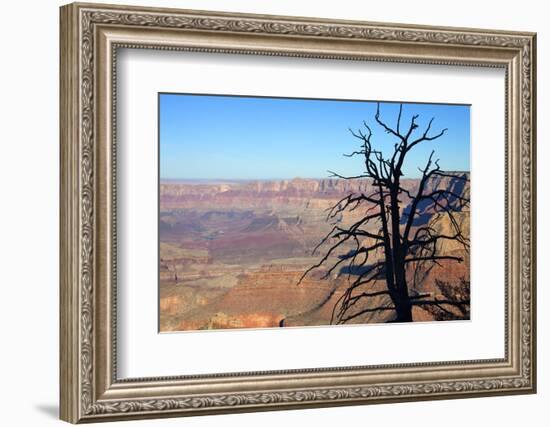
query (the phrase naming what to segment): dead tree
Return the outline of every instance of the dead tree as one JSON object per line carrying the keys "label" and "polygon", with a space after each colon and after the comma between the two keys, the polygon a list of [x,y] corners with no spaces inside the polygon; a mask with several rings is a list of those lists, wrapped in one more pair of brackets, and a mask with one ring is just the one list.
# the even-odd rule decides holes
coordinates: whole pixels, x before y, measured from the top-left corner
{"label": "dead tree", "polygon": [[[457,241],[468,253],[470,239],[464,234],[456,214],[469,206],[469,197],[447,188],[434,187],[433,180],[438,177],[445,177],[461,180],[466,184],[469,179],[466,174],[454,174],[442,171],[432,151],[423,167],[419,168],[421,176],[414,190],[408,190],[402,186],[403,169],[408,154],[420,144],[438,139],[444,135],[447,129],[431,134],[433,117],[423,131],[418,130],[417,115],[413,115],[406,129],[402,128],[403,105],[400,106],[395,128],[381,120],[379,103],[374,119],[380,128],[395,139],[393,153],[388,157],[374,148],[371,141],[373,133],[367,123],[363,121],[364,129],[349,132],[361,143],[360,149],[344,156],[351,157],[361,157],[365,170],[358,176],[346,176],[330,171],[331,177],[347,180],[366,180],[371,183],[370,190],[358,193],[350,193],[329,209],[327,219],[333,221],[346,212],[364,209],[364,215],[351,225],[345,226],[337,221],[331,230],[314,249],[314,253],[328,246],[319,262],[309,268],[301,278],[299,283],[312,271],[324,265],[327,269],[324,279],[347,268],[349,276],[349,284],[333,308],[332,323],[345,323],[368,313],[387,311],[394,313],[393,322],[412,322],[412,306],[464,307],[469,304],[469,298],[461,300],[437,299],[431,294],[414,292],[419,271],[452,262],[460,263],[464,261],[462,256],[442,253],[439,249],[443,240]],[[451,233],[439,232],[436,226],[437,219],[447,216],[451,226]],[[428,204],[432,217],[428,223],[417,224],[421,209],[425,210]],[[374,285],[381,282],[385,284],[382,290]]]}

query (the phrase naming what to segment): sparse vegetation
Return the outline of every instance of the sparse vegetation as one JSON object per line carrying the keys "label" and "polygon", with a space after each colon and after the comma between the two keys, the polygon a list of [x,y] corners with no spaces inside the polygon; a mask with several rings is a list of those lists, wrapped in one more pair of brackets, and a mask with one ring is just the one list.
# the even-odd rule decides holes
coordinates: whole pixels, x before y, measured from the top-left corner
{"label": "sparse vegetation", "polygon": [[[433,150],[419,169],[421,176],[414,191],[402,185],[404,167],[410,153],[421,144],[442,138],[448,129],[432,132],[433,117],[423,130],[419,130],[418,115],[413,115],[407,126],[402,125],[403,104],[400,106],[394,127],[382,120],[379,103],[374,119],[379,129],[393,137],[396,143],[388,156],[374,146],[372,129],[365,121],[362,128],[356,131],[350,129],[352,136],[360,141],[360,148],[346,156],[360,158],[364,166],[363,172],[356,176],[345,176],[332,171],[331,176],[343,180],[367,180],[372,183],[372,191],[349,193],[329,209],[327,219],[335,224],[313,251],[325,248],[323,257],[305,272],[301,280],[313,271],[325,265],[329,266],[323,277],[328,279],[332,273],[345,269],[350,280],[346,290],[335,303],[331,321],[335,323],[347,323],[359,317],[378,312],[389,312],[393,314],[389,321],[413,322],[413,307],[420,306],[441,320],[464,318],[469,311],[469,295],[464,290],[466,281],[461,282],[461,288],[438,281],[437,286],[445,298],[436,297],[433,292],[420,292],[422,274],[439,265],[467,262],[469,247],[469,230],[464,230],[459,215],[469,208],[469,195],[464,190],[469,183],[469,175],[446,172],[441,168]],[[339,215],[360,210],[361,216],[350,225],[342,225],[338,219]],[[462,251],[452,253],[441,249],[444,242],[453,242],[461,247]],[[450,180],[452,185],[433,185],[443,179]],[[427,211],[428,219],[420,220]],[[447,226],[440,226],[443,220]],[[347,251],[349,245],[354,247]]]}

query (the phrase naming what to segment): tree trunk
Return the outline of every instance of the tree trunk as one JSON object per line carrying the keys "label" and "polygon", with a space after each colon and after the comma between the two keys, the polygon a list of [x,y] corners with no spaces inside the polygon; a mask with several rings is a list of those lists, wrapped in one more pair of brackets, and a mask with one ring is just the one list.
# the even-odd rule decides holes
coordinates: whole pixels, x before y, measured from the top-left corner
{"label": "tree trunk", "polygon": [[408,294],[404,295],[403,293],[398,291],[398,293],[394,295],[390,295],[395,308],[396,318],[391,322],[413,322],[412,313],[412,305],[409,298]]}
{"label": "tree trunk", "polygon": [[404,258],[405,258],[401,241],[400,220],[401,215],[398,197],[399,179],[399,175],[396,176],[396,186],[391,189],[391,204],[390,209],[392,233],[391,232],[392,246],[392,253],[394,280],[396,293],[396,297],[393,301],[396,309],[396,322],[412,322],[412,308],[409,297]]}
{"label": "tree trunk", "polygon": [[413,321],[412,314],[412,305],[407,301],[400,303],[396,304],[396,312],[397,316],[396,317],[395,322],[411,322]]}

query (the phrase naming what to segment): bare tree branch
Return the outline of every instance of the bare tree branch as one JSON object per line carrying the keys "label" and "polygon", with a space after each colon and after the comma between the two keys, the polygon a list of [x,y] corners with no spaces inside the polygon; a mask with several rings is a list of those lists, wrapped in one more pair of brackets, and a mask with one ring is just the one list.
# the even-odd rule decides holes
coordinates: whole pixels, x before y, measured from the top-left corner
{"label": "bare tree branch", "polygon": [[[374,149],[372,141],[374,134],[370,126],[363,121],[363,129],[349,130],[352,136],[361,142],[360,148],[344,156],[351,158],[361,156],[364,168],[362,174],[347,176],[330,170],[331,177],[346,180],[369,180],[374,191],[370,194],[350,192],[328,210],[327,219],[339,221],[314,249],[314,253],[325,245],[329,245],[323,257],[301,276],[299,283],[312,271],[328,263],[323,278],[327,278],[338,269],[342,272],[347,270],[348,285],[333,307],[331,322],[346,323],[368,313],[394,311],[396,321],[412,321],[412,306],[418,306],[428,310],[437,310],[437,316],[446,319],[464,316],[469,307],[469,293],[466,299],[465,285],[440,287],[445,298],[434,297],[429,293],[417,293],[416,288],[421,272],[429,273],[433,266],[446,262],[463,263],[465,258],[459,253],[441,253],[439,241],[456,241],[468,254],[469,239],[456,216],[469,207],[469,194],[462,189],[470,181],[466,175],[442,171],[438,159],[434,159],[435,150],[431,152],[423,169],[417,187],[414,191],[406,189],[401,183],[406,158],[412,149],[423,142],[437,140],[445,135],[447,128],[432,134],[431,130],[435,119],[431,118],[421,134],[411,141],[412,136],[418,128],[418,115],[412,115],[408,129],[402,133],[403,104],[400,105],[395,128],[381,118],[379,102],[373,120],[386,133],[396,138],[393,153],[386,158],[382,151]],[[349,225],[341,225],[341,216],[364,207],[363,217]],[[461,187],[446,188],[439,186],[434,178],[444,178],[461,183]],[[448,218],[451,230],[441,231],[436,225],[443,218]],[[414,221],[421,216],[429,215],[429,222],[419,225]],[[403,199],[411,203],[403,210]],[[388,299],[388,304],[383,303],[382,298]],[[375,254],[375,262],[370,261]]]}

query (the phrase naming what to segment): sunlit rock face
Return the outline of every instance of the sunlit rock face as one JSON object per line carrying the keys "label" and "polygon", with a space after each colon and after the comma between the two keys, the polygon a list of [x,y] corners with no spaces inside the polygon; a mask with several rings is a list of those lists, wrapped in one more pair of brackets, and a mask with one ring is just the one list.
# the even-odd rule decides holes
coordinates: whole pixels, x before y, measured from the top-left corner
{"label": "sunlit rock face", "polygon": [[[318,262],[324,253],[322,247],[313,255],[313,250],[334,225],[348,226],[364,216],[369,206],[364,204],[351,212],[345,212],[327,220],[328,210],[349,194],[371,194],[376,189],[366,180],[316,179],[294,179],[273,181],[216,181],[161,182],[159,225],[160,249],[159,269],[160,283],[160,321],[161,331],[327,325],[331,323],[334,308],[355,273],[349,269],[338,269],[323,278],[330,264],[315,271],[299,284],[300,277],[310,267]],[[458,242],[443,239],[438,246],[439,253],[460,256],[465,262],[446,262],[408,274],[411,292],[438,295],[442,293],[435,280],[451,284],[469,280],[469,255]],[[451,233],[451,219],[444,215],[436,215],[433,204],[422,203],[415,218],[414,228],[429,224],[435,229],[443,233]],[[468,173],[455,173],[450,177],[435,177],[426,184],[426,192],[444,188],[469,199],[470,187],[462,178]],[[383,322],[392,320],[393,312],[379,312],[358,317],[349,323]],[[469,208],[464,208],[454,215],[464,234],[469,236],[470,218]],[[412,317],[417,321],[435,320],[434,314],[416,306]],[[418,191],[419,179],[402,179],[402,187],[412,194]],[[410,200],[402,193],[402,213],[410,209]],[[386,303],[382,296],[367,303],[372,304]],[[385,289],[381,280],[373,285],[373,289]],[[372,256],[373,261],[383,256],[380,251]],[[374,231],[379,226],[374,222],[367,227]],[[450,197],[449,204],[457,203]]]}

